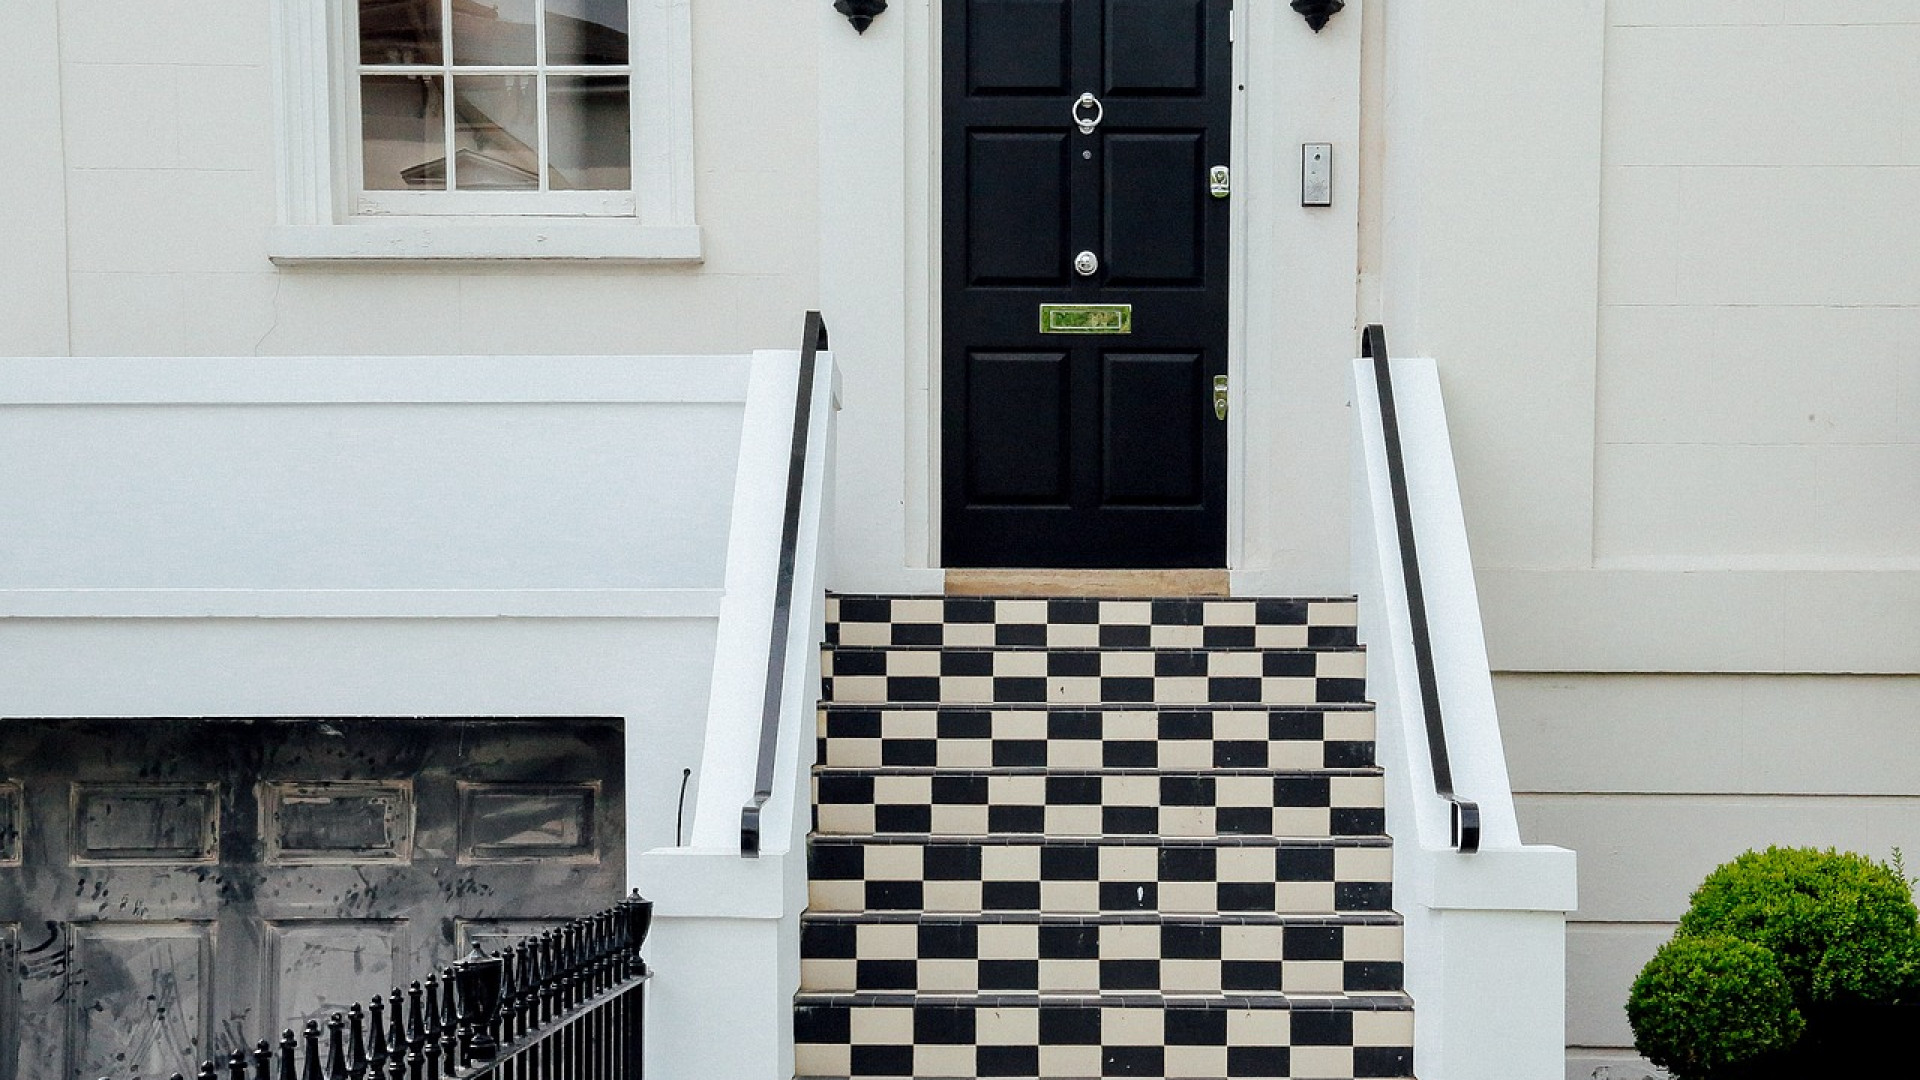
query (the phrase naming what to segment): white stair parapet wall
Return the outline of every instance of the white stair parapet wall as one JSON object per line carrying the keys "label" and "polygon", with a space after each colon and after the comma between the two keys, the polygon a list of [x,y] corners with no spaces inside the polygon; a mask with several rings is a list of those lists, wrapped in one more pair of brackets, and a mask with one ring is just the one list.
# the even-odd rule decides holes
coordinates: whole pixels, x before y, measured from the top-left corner
{"label": "white stair parapet wall", "polygon": [[762,845],[757,859],[741,853],[741,811],[754,795],[799,371],[797,352],[754,353],[744,416],[703,752],[686,846],[648,850],[636,865],[635,883],[656,905],[648,956],[656,972],[647,1019],[647,1076],[661,1080],[789,1080],[793,1075],[793,999],[799,985],[799,919],[808,895],[805,837],[810,825],[809,771],[813,758],[828,545],[823,536],[837,391],[831,354],[821,353],[811,394],[812,420],[808,435],[773,792],[761,813]]}
{"label": "white stair parapet wall", "polygon": [[1436,366],[1430,358],[1391,360],[1394,397],[1454,788],[1480,807],[1482,829],[1480,851],[1463,855],[1450,845],[1450,804],[1436,793],[1423,712],[1379,400],[1371,359],[1353,361],[1355,419],[1353,569],[1360,605],[1360,637],[1368,652],[1368,692],[1378,709],[1378,760],[1386,768],[1388,830],[1394,838],[1394,898],[1405,920],[1405,985],[1415,1002],[1415,1072],[1424,1080],[1560,1080],[1565,1074],[1565,918],[1576,905],[1575,853],[1562,848],[1521,843],[1505,763],[1465,527]]}

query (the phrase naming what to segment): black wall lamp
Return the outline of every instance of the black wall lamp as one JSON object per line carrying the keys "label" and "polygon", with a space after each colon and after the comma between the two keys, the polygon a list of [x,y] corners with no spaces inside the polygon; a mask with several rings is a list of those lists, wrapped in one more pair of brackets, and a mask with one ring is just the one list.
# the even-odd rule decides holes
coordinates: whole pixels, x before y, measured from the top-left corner
{"label": "black wall lamp", "polygon": [[887,0],[835,0],[833,6],[836,11],[845,16],[858,33],[863,34],[875,18],[887,9]]}
{"label": "black wall lamp", "polygon": [[1342,10],[1345,5],[1344,0],[1292,0],[1290,7],[1301,15],[1316,34],[1321,31],[1334,14]]}

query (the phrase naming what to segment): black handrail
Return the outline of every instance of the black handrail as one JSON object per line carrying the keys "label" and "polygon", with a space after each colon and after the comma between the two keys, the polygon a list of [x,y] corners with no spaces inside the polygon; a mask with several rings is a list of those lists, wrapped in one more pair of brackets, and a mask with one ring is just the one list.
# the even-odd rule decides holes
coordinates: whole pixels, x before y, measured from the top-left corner
{"label": "black handrail", "polygon": [[805,481],[805,466],[810,433],[817,353],[829,349],[827,330],[819,311],[807,312],[796,392],[790,460],[763,705],[755,790],[752,800],[743,807],[741,827],[741,856],[756,859],[760,853],[761,811],[771,795],[782,704],[785,693],[784,681],[792,608],[800,513]]}
{"label": "black handrail", "polygon": [[1451,806],[1451,842],[1461,853],[1473,853],[1479,849],[1481,826],[1478,804],[1457,794],[1454,788],[1414,533],[1402,446],[1383,326],[1375,324],[1366,327],[1362,339],[1362,357],[1373,361],[1401,559],[1428,744],[1436,793]]}

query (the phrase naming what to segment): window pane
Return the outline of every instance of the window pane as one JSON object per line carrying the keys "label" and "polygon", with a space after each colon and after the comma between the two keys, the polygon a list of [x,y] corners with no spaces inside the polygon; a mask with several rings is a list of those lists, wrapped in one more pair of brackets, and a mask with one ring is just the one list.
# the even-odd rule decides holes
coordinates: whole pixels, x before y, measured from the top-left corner
{"label": "window pane", "polygon": [[462,190],[522,190],[538,188],[539,156],[537,78],[531,75],[460,76],[455,77],[455,185]]}
{"label": "window pane", "polygon": [[441,77],[425,75],[363,75],[361,81],[361,118],[364,188],[368,190],[445,189],[444,89]]}
{"label": "window pane", "polygon": [[628,62],[628,0],[547,0],[547,61],[555,65],[623,64]]}
{"label": "window pane", "polygon": [[442,59],[440,0],[359,0],[358,8],[361,62],[365,64],[439,64]]}
{"label": "window pane", "polygon": [[549,77],[549,187],[553,189],[622,190],[631,187],[629,79],[625,76],[554,76]]}
{"label": "window pane", "polygon": [[453,0],[453,62],[457,65],[531,65],[536,63],[535,0]]}

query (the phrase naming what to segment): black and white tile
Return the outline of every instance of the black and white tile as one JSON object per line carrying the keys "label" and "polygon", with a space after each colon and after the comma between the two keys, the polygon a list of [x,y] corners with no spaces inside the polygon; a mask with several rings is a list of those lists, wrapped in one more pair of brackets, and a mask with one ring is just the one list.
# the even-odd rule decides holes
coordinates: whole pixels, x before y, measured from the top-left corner
{"label": "black and white tile", "polygon": [[796,1015],[796,1072],[802,1077],[915,1078],[1075,1078],[1138,1077],[1309,1080],[1412,1077],[1412,1014],[1404,999],[1347,999],[1334,1006],[1324,1000],[1263,994],[1184,999],[1149,995],[916,997],[911,995],[809,995],[798,1004]]}
{"label": "black and white tile", "polygon": [[829,597],[829,646],[1004,647],[1170,649],[1233,648],[1317,648],[1355,645],[1357,606],[1352,599],[1300,599],[1156,598],[1152,599],[913,597]]}
{"label": "black and white tile", "polygon": [[1120,836],[1201,837],[1227,836],[1364,836],[1384,833],[1384,783],[1377,769],[1301,771],[1245,770],[1180,771],[1028,769],[1002,770],[894,769],[822,769],[815,776],[815,827],[821,834],[920,833],[951,837],[1029,834],[1057,837]]}
{"label": "black and white tile", "polygon": [[997,993],[1218,995],[1240,993],[1319,995],[1394,993],[1401,988],[1401,925],[1391,913],[1326,918],[1122,916],[1097,917],[966,915],[882,919],[869,913],[845,916],[809,915],[802,927],[802,980],[818,992],[953,994]]}
{"label": "black and white tile", "polygon": [[1364,652],[1353,646],[1319,649],[1114,649],[837,646],[823,655],[823,697],[838,703],[931,702],[956,705],[1025,703],[1198,705],[1236,703],[1274,705],[1360,702],[1364,697]]}
{"label": "black and white tile", "polygon": [[1001,706],[985,707],[834,704],[820,711],[818,761],[829,768],[929,767],[947,769],[1020,768],[1099,769],[1261,769],[1294,770],[1364,768],[1374,764],[1374,717],[1371,707],[1360,704],[1272,708],[1260,705],[1134,706]]}
{"label": "black and white tile", "polygon": [[795,1002],[797,1075],[870,1080],[957,1078],[1410,1078],[1413,1008],[1402,989],[1402,925],[1391,909],[1392,856],[1352,599],[1027,599],[845,596],[829,598],[808,912],[802,919],[802,990]]}
{"label": "black and white tile", "polygon": [[815,835],[810,854],[810,902],[814,911],[1036,912],[1077,913],[1155,911],[1184,914],[1259,913],[1325,914],[1388,910],[1391,906],[1391,847],[1384,837],[1324,838],[1235,837],[1209,840],[1106,837],[1091,840],[1003,837],[968,839],[883,835],[860,837]]}

